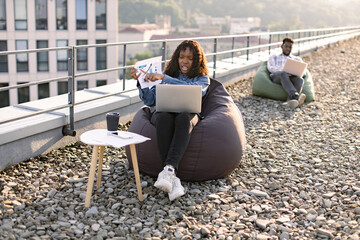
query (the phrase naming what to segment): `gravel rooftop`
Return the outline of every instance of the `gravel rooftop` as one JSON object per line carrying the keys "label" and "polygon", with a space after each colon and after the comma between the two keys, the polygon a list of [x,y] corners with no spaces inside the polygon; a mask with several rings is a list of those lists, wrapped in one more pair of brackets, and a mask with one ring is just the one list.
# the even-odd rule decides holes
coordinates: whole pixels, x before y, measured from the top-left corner
{"label": "gravel rooftop", "polygon": [[[153,186],[156,179],[141,174],[144,202],[138,202],[133,172],[129,168],[124,149],[105,148],[102,187],[93,192],[90,209],[84,208],[84,202],[91,157],[91,147],[79,142],[29,160],[0,172],[0,239],[230,239],[360,239],[360,231],[360,39],[358,38],[316,52],[302,58],[308,63],[315,85],[316,100],[294,110],[287,109],[278,101],[252,96],[252,78],[243,80],[227,88],[243,115],[246,130],[247,146],[240,166],[227,178],[195,183],[182,182],[188,193],[174,202],[169,201],[168,196]],[[129,123],[121,127],[126,129]]]}

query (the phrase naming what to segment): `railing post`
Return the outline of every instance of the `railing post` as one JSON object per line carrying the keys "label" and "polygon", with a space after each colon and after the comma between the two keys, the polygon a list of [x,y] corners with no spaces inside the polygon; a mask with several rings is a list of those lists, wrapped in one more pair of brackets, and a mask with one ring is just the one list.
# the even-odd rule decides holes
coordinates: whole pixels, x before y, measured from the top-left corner
{"label": "railing post", "polygon": [[166,70],[165,69],[166,57],[166,49],[167,45],[165,40],[162,44],[162,71]]}
{"label": "railing post", "polygon": [[298,40],[299,38],[298,45],[298,56],[300,56],[300,42],[301,34],[302,33],[298,32]]}
{"label": "railing post", "polygon": [[125,90],[126,73],[126,68],[125,70],[126,62],[126,44],[124,44],[123,49],[123,68],[124,66],[123,71],[123,90]]}
{"label": "railing post", "polygon": [[250,36],[247,36],[247,62],[249,59],[249,54],[250,40]]}
{"label": "railing post", "polygon": [[273,35],[269,34],[269,45],[268,50],[270,56],[271,53],[271,44],[272,36]]}
{"label": "railing post", "polygon": [[[258,35],[258,44],[260,47],[261,43],[261,35]],[[260,50],[261,50],[259,46],[258,51],[260,54]]]}
{"label": "railing post", "polygon": [[75,92],[75,48],[73,45],[68,51],[68,104],[70,105],[69,109],[70,125],[70,129],[66,126],[63,127],[62,132],[64,136],[68,135],[70,136],[74,136],[76,135],[76,131],[74,129],[74,118]]}
{"label": "railing post", "polygon": [[235,37],[232,37],[232,54],[231,52],[232,58],[232,65],[234,62],[234,52],[233,52],[235,45]]}
{"label": "railing post", "polygon": [[213,63],[213,78],[214,80],[216,76],[215,71],[216,73],[216,66],[217,50],[217,38],[214,38],[214,48]]}

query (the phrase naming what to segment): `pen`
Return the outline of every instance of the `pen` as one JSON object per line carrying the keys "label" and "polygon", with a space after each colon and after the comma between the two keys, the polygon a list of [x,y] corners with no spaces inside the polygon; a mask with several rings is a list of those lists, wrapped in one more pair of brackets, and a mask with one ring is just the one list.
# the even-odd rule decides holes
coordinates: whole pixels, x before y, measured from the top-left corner
{"label": "pen", "polygon": [[150,69],[152,65],[152,62],[149,66],[149,67],[145,73],[147,73]]}

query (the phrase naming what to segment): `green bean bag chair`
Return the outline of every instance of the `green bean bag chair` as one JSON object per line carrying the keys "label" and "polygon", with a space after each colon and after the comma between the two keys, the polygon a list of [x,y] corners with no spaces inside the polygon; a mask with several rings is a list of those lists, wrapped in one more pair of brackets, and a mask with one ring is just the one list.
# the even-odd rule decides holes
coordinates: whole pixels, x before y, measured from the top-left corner
{"label": "green bean bag chair", "polygon": [[[270,78],[270,73],[267,68],[267,61],[264,61],[257,71],[254,77],[252,89],[253,95],[277,100],[286,101],[288,96],[280,84],[273,83]],[[310,73],[307,68],[306,70],[304,80],[303,92],[306,96],[305,102],[310,102],[315,100],[313,80]]]}

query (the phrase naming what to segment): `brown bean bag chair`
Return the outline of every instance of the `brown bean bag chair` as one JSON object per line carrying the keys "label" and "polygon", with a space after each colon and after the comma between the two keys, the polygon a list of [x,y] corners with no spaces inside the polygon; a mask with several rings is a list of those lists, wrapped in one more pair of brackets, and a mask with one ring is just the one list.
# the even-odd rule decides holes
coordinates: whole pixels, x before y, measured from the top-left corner
{"label": "brown bean bag chair", "polygon": [[[238,166],[242,157],[246,144],[245,131],[242,116],[239,110],[221,83],[212,79],[207,94],[203,97],[202,110],[201,115],[205,117],[197,124],[193,130],[189,145],[179,165],[177,175],[181,180],[188,181],[201,181],[220,178],[227,176]],[[144,107],[136,113],[128,130],[150,138],[152,140],[136,145],[136,150],[140,172],[155,177],[162,170],[162,166],[157,146],[156,133],[155,127],[150,123],[151,113],[149,107]],[[131,156],[129,147],[126,147],[126,153],[131,165]]]}

